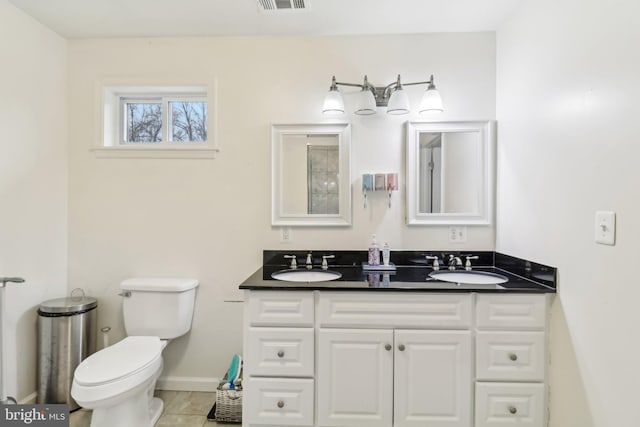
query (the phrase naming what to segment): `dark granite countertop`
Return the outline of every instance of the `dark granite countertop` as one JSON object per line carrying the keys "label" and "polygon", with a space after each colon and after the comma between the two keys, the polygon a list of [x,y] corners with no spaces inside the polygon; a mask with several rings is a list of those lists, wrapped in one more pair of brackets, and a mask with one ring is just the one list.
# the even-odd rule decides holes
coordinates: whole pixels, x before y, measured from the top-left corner
{"label": "dark granite countertop", "polygon": [[[342,277],[336,280],[319,282],[291,282],[272,279],[271,274],[280,271],[288,269],[286,263],[283,263],[281,254],[274,251],[265,251],[265,265],[240,284],[240,289],[259,290],[321,290],[344,291],[385,291],[440,292],[483,292],[506,293],[520,292],[525,293],[555,293],[556,269],[505,255],[488,252],[481,253],[481,259],[493,261],[472,268],[476,271],[496,273],[508,277],[508,282],[498,285],[474,285],[445,282],[432,279],[429,275],[434,269],[423,262],[415,262],[411,265],[398,265],[395,271],[364,271],[359,260],[360,253],[353,251],[346,252],[337,256],[338,263],[329,265],[329,270],[341,273]],[[412,260],[425,258],[421,253],[419,257],[407,252],[401,260],[408,259]],[[305,270],[305,266],[299,264],[298,270]],[[445,266],[441,271],[447,270]],[[348,263],[343,261],[349,259]]]}

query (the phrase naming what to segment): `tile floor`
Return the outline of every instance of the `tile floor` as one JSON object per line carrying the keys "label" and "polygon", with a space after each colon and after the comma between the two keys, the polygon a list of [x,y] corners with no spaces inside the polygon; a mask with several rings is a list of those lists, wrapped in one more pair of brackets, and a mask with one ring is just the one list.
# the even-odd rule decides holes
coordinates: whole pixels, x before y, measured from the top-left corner
{"label": "tile floor", "polygon": [[[164,402],[164,408],[163,413],[155,427],[211,427],[219,425],[233,426],[238,424],[218,424],[213,421],[207,421],[206,417],[215,400],[215,392],[188,392],[166,391],[156,391],[156,396],[160,397]],[[81,409],[71,414],[70,421],[70,427],[89,427],[90,424],[91,412],[87,410]]]}

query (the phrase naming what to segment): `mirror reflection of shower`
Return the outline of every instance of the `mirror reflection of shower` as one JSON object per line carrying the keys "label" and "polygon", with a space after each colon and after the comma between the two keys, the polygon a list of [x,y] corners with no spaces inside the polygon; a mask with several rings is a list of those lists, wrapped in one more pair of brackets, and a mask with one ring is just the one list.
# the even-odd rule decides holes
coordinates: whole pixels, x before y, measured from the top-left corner
{"label": "mirror reflection of shower", "polygon": [[320,135],[307,135],[308,140],[307,145],[307,214],[338,214],[339,210],[339,153],[336,138],[332,136]]}

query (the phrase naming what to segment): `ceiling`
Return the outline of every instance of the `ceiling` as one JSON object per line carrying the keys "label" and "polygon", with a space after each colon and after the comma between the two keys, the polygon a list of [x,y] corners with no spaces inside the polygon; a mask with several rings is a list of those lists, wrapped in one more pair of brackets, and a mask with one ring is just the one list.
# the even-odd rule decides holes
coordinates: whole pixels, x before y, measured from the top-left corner
{"label": "ceiling", "polygon": [[307,0],[309,8],[304,10],[265,12],[259,8],[257,0],[9,0],[14,5],[66,38],[119,37],[292,35],[341,35],[495,31],[513,12],[523,0]]}

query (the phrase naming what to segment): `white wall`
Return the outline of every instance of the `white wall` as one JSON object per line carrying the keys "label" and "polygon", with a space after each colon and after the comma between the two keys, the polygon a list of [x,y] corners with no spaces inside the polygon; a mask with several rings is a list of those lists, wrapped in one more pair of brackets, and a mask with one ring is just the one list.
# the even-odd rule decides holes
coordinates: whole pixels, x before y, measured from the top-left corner
{"label": "white wall", "polygon": [[[262,249],[366,249],[373,232],[396,249],[494,249],[493,227],[469,227],[467,244],[459,246],[448,244],[446,227],[405,227],[403,190],[393,195],[392,208],[387,208],[386,193],[370,195],[369,207],[365,211],[360,190],[362,173],[397,172],[404,178],[404,122],[418,116],[390,117],[383,114],[372,117],[346,116],[352,121],[353,215],[353,227],[322,229],[293,229],[293,244],[280,244],[279,230],[270,226],[270,124],[326,122],[319,110],[333,74],[341,81],[360,82],[365,73],[375,85],[387,85],[400,73],[405,81],[425,80],[433,72],[446,104],[442,119],[492,119],[495,115],[495,35],[491,33],[364,37],[77,40],[69,42],[70,148],[70,241],[69,278],[71,287],[81,286],[100,299],[99,324],[113,326],[112,341],[121,338],[123,334],[117,287],[122,278],[138,275],[191,275],[201,280],[192,333],[166,348],[166,376],[204,379],[222,376],[233,352],[241,351],[241,306],[222,300],[242,298],[237,286],[260,266]],[[94,145],[94,85],[100,77],[188,76],[193,74],[217,77],[219,98],[219,135],[221,151],[215,160],[139,159],[98,159],[88,150]],[[408,89],[415,106],[423,89]],[[354,97],[345,96],[348,106]]]}
{"label": "white wall", "polygon": [[[497,34],[497,117],[499,125],[497,250],[559,267],[559,293],[553,307],[551,353],[551,427],[637,427],[640,423],[638,404],[640,341],[638,337],[640,289],[636,268],[640,238],[639,156],[640,112],[640,49],[639,2],[629,1],[578,0],[526,0],[520,10]],[[618,226],[615,247],[594,244],[594,213],[598,210],[616,210]]]}
{"label": "white wall", "polygon": [[66,41],[5,1],[0,0],[0,55],[2,59],[0,70],[0,127],[2,134],[0,141],[0,276],[23,276],[27,283],[20,285],[8,285],[5,290],[6,313],[0,313],[5,319],[5,338],[4,359],[7,394],[22,399],[36,390],[36,308],[43,300],[65,296],[67,289],[66,275],[67,265],[67,193],[66,98]]}

